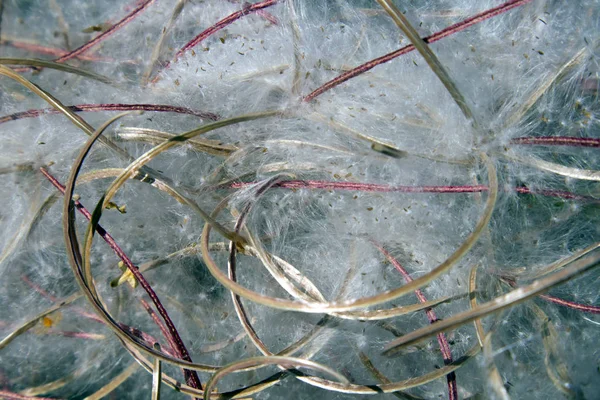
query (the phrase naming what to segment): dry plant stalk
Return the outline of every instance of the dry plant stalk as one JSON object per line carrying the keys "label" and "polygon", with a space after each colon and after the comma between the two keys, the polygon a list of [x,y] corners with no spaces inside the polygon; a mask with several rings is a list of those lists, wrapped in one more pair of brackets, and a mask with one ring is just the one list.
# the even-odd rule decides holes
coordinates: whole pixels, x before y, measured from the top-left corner
{"label": "dry plant stalk", "polygon": [[51,398],[257,398],[359,398],[388,392],[401,399],[448,398],[593,398],[600,390],[593,353],[599,336],[598,267],[600,260],[600,100],[600,8],[595,0],[555,2],[549,0],[423,1],[416,5],[392,0],[315,2],[294,0],[173,2],[52,0],[49,4],[0,0],[0,277],[0,397],[10,399]]}

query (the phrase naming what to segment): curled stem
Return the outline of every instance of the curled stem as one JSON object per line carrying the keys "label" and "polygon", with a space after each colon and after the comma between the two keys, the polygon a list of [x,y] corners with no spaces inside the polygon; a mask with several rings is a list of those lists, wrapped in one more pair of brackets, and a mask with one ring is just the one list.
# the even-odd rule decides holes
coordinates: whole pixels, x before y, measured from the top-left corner
{"label": "curled stem", "polygon": [[[263,295],[242,286],[228,278],[220,269],[210,255],[209,246],[209,239],[211,228],[210,224],[205,224],[201,239],[202,256],[211,274],[224,286],[236,294],[257,303],[279,309],[297,311],[309,313],[332,313],[352,311],[365,307],[381,304],[396,299],[424,286],[449,270],[463,257],[467,254],[474,245],[489,222],[497,199],[498,185],[495,166],[485,154],[480,154],[488,169],[488,177],[490,190],[484,211],[474,229],[454,253],[450,255],[447,259],[428,273],[403,286],[377,295],[346,301],[324,303],[320,302],[312,302],[292,301]],[[221,209],[217,208],[214,213],[218,214]]]}
{"label": "curled stem", "polygon": [[46,60],[17,58],[0,58],[0,64],[7,65],[14,65],[29,66],[49,68],[69,73],[78,75],[99,81],[110,85],[114,85],[114,83],[110,78],[75,67]]}
{"label": "curled stem", "polygon": [[264,356],[262,357],[255,357],[246,359],[232,363],[220,369],[213,375],[207,383],[204,393],[204,400],[210,400],[211,389],[225,376],[233,372],[250,367],[260,366],[277,365],[292,367],[304,367],[330,375],[343,384],[349,383],[344,376],[330,368],[312,361],[306,360],[299,358],[279,356]]}
{"label": "curled stem", "polygon": [[400,347],[416,343],[438,333],[451,330],[468,323],[504,309],[513,306],[529,299],[551,288],[567,281],[597,266],[600,262],[600,251],[596,253],[576,261],[567,267],[546,277],[539,279],[533,283],[524,287],[518,288],[481,305],[471,310],[463,312],[438,322],[437,324],[418,329],[387,344],[384,349],[384,353],[389,355],[398,351]]}

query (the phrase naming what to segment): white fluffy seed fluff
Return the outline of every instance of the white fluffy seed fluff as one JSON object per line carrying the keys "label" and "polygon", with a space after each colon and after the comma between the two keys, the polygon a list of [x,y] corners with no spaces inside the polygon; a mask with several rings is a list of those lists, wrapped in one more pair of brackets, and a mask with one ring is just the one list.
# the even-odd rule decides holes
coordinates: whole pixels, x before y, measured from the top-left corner
{"label": "white fluffy seed fluff", "polygon": [[[600,391],[600,314],[598,250],[600,243],[600,2],[596,0],[454,0],[432,1],[366,0],[228,0],[46,1],[0,0],[0,398],[140,399],[202,397],[202,390],[257,399],[435,398],[594,399]],[[108,124],[81,165],[74,193],[90,213],[101,210],[100,227],[87,245],[93,229],[76,207],[71,221],[57,184],[68,185],[80,164],[77,160],[93,132],[121,112],[127,112]],[[128,167],[131,171],[113,193],[109,188]],[[135,278],[123,257],[128,257],[144,279]],[[70,244],[64,228],[71,226],[78,241]],[[106,232],[115,240],[111,247],[102,239]]]}

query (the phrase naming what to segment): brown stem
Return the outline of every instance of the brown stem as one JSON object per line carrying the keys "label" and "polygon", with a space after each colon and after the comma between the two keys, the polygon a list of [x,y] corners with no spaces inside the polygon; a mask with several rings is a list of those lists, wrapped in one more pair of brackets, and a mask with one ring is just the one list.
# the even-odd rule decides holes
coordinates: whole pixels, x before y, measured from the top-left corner
{"label": "brown stem", "polygon": [[[290,180],[277,183],[274,187],[293,189],[307,188],[312,189],[361,191],[368,192],[395,192],[418,193],[464,193],[483,192],[488,190],[488,187],[483,185],[471,186],[393,186],[377,184],[350,182],[322,181],[310,180]],[[233,183],[230,188],[242,188],[255,183]]]}
{"label": "brown stem", "polygon": [[526,145],[534,145],[557,146],[567,146],[590,147],[600,147],[600,139],[596,138],[589,138],[567,137],[557,136],[555,137],[523,137],[513,138],[510,142],[511,144]]}
{"label": "brown stem", "polygon": [[[116,242],[112,236],[101,226],[97,225],[96,231],[102,237],[115,253],[120,258],[137,280],[150,298],[167,326],[169,335],[172,339],[175,345],[175,349],[181,354],[181,358],[186,361],[192,362],[190,355],[177,330],[162,303],[150,285],[138,269]],[[64,195],[66,188],[43,167],[39,169],[45,177]],[[202,388],[201,383],[196,371],[187,371],[187,381],[190,386],[198,389]],[[78,201],[74,201],[75,206],[86,219],[91,220],[91,215],[87,209]]]}
{"label": "brown stem", "polygon": [[[208,112],[193,110],[185,107],[157,104],[118,104],[104,103],[102,104],[83,104],[68,106],[66,108],[75,112],[121,111],[139,111],[162,112],[169,112],[192,115],[205,119],[216,121],[220,118],[218,115]],[[33,118],[48,114],[60,114],[61,112],[53,108],[47,108],[43,109],[33,109],[8,115],[0,118],[0,124],[11,121],[27,118]]]}
{"label": "brown stem", "polygon": [[[600,306],[596,306],[578,303],[566,300],[552,296],[548,295],[539,295],[539,297],[546,301],[579,311],[595,314],[600,314]],[[507,276],[503,276],[500,278],[510,286],[510,287],[515,288],[517,287],[517,283],[514,278]]]}
{"label": "brown stem", "polygon": [[[176,61],[186,52],[191,49],[215,33],[246,15],[257,12],[263,9],[271,6],[279,2],[281,0],[267,0],[252,4],[245,3],[241,10],[233,13],[219,21],[199,34],[180,49],[175,55],[174,60]],[[170,65],[170,61],[163,66],[163,70],[168,68]],[[152,82],[155,83],[157,80],[157,76]]]}
{"label": "brown stem", "polygon": [[[2,39],[0,42],[1,45],[5,45],[35,53],[44,54],[52,56],[59,57],[66,55],[68,51],[56,48],[49,47],[23,41],[16,40],[10,39]],[[88,61],[113,61],[110,59],[103,59],[99,57],[93,56],[85,56],[81,55],[76,58]]]}
{"label": "brown stem", "polygon": [[93,39],[74,50],[56,59],[55,62],[63,62],[75,57],[85,52],[110,36],[130,22],[135,18],[145,9],[152,4],[156,0],[147,0],[125,17],[110,28]]}
{"label": "brown stem", "polygon": [[545,295],[540,295],[539,297],[547,301],[576,310],[588,313],[600,314],[600,306],[587,305],[573,302],[558,298],[553,296]]}
{"label": "brown stem", "polygon": [[175,58],[176,60],[187,51],[191,49],[204,40],[213,34],[246,15],[271,6],[277,3],[280,0],[266,0],[252,4],[246,4],[241,8],[243,9],[233,13],[219,21],[215,24],[202,32],[189,42],[176,53]]}
{"label": "brown stem", "polygon": [[[289,189],[305,189],[340,190],[370,192],[392,192],[415,193],[471,193],[486,192],[490,189],[485,185],[421,186],[395,186],[355,182],[328,181],[306,180],[290,180],[277,183],[274,187]],[[599,201],[592,197],[579,195],[571,192],[565,191],[542,189],[537,189],[533,190],[527,187],[514,187],[514,191],[521,194],[536,194],[549,197],[554,197],[569,200],[592,201]],[[239,189],[256,184],[256,182],[240,182],[231,184],[228,188]]]}
{"label": "brown stem", "polygon": [[[372,241],[373,245],[378,248],[392,264],[402,275],[407,283],[411,283],[412,279],[409,274],[397,260],[384,248],[376,242]],[[453,362],[450,346],[444,333],[438,333],[437,336],[438,343],[442,354],[445,366]],[[458,400],[458,392],[455,373],[452,372],[447,375],[448,391],[450,400]],[[427,309],[426,313],[429,320],[430,324],[434,324],[438,319],[435,313],[432,309]],[[420,303],[428,302],[426,298],[420,289],[414,291]]]}
{"label": "brown stem", "polygon": [[151,307],[146,300],[140,298],[140,301],[143,307],[157,326],[158,326],[162,333],[169,343],[169,346],[162,346],[161,349],[166,352],[174,355],[180,359],[182,356],[177,349],[177,345],[172,339],[167,328],[158,317],[155,312]]}

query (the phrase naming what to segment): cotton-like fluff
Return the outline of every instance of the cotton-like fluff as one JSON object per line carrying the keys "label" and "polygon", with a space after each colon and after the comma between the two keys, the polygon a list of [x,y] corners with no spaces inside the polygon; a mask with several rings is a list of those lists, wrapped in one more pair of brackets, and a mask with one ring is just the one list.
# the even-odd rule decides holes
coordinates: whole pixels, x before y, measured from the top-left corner
{"label": "cotton-like fluff", "polygon": [[[0,300],[0,398],[147,398],[159,389],[161,398],[201,397],[201,389],[259,399],[384,397],[393,391],[399,398],[594,398],[598,390],[598,275],[600,148],[599,82],[600,4],[594,0],[571,2],[510,0],[394,2],[400,13],[393,16],[393,1],[184,1],[88,2],[53,0],[46,2],[0,1],[0,180]],[[88,221],[79,213],[74,224],[88,274],[68,256],[63,197],[56,187],[67,184],[89,135],[120,112],[129,112],[110,123],[81,166],[74,197],[91,213],[99,201],[102,214],[88,254],[84,250]],[[146,156],[116,193],[107,192],[113,181],[140,156],[168,142],[168,150]],[[414,29],[428,50],[410,48],[409,30]],[[129,260],[144,278],[136,279],[126,265]],[[401,346],[413,331],[418,339]],[[188,369],[195,362],[198,380]]]}

